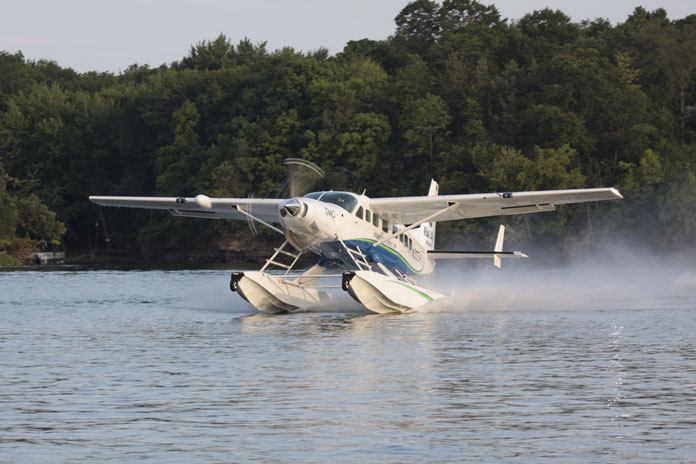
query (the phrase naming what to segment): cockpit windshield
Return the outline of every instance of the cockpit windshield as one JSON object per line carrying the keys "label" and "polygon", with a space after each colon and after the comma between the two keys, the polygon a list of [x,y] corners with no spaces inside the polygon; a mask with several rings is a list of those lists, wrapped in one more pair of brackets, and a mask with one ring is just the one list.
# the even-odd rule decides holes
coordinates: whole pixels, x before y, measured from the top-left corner
{"label": "cockpit windshield", "polygon": [[337,205],[341,207],[350,213],[354,211],[358,203],[358,199],[352,193],[346,192],[335,192],[331,191],[329,192],[313,192],[305,195],[306,198],[318,199],[320,201]]}
{"label": "cockpit windshield", "polygon": [[330,203],[337,205],[341,207],[350,213],[357,207],[358,201],[356,197],[352,194],[345,192],[327,192],[321,196],[320,201]]}

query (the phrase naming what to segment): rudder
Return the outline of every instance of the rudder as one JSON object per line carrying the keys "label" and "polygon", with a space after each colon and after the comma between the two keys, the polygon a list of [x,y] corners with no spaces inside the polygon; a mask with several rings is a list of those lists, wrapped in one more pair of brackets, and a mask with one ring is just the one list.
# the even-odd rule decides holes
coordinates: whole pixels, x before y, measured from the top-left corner
{"label": "rudder", "polygon": [[[434,250],[436,227],[436,222],[429,222],[423,224],[417,228],[418,233],[416,235],[416,239],[424,246],[426,250]],[[437,196],[439,193],[439,184],[432,178],[429,190],[428,196]]]}

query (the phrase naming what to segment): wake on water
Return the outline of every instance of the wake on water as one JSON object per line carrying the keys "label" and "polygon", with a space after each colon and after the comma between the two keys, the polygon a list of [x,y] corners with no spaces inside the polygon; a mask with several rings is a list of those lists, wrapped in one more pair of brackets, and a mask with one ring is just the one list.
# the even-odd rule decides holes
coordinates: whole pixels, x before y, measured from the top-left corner
{"label": "wake on water", "polygon": [[[513,263],[504,262],[502,269],[495,268],[487,262],[483,265],[473,264],[469,261],[438,267],[434,273],[418,283],[448,296],[418,308],[418,312],[520,311],[539,311],[673,308],[696,307],[696,266],[675,263],[665,259],[639,257],[635,254],[620,251],[607,255],[588,257],[581,261],[559,267],[537,266],[530,260],[518,260]],[[226,274],[209,276],[190,288],[180,302],[180,307],[237,313],[255,313],[253,307],[229,290],[229,278]],[[311,312],[328,312],[359,313],[368,311],[339,289],[334,291],[336,301]]]}
{"label": "wake on water", "polygon": [[[193,309],[237,313],[255,313],[259,312],[237,294],[230,291],[229,286],[229,274],[208,277],[205,281],[191,287],[179,302],[179,306],[186,309]],[[306,312],[355,313],[371,313],[340,289],[341,282],[338,277],[333,284],[340,288],[324,290],[333,295],[335,302],[321,307],[314,308]]]}
{"label": "wake on water", "polygon": [[467,270],[448,268],[446,272],[436,272],[424,286],[452,295],[420,308],[421,311],[540,311],[625,309],[679,308],[696,306],[696,268],[654,258],[639,258],[632,254],[624,252],[615,252],[601,257],[587,258],[582,261],[560,267],[541,267],[522,260],[514,265],[497,269],[490,266]]}

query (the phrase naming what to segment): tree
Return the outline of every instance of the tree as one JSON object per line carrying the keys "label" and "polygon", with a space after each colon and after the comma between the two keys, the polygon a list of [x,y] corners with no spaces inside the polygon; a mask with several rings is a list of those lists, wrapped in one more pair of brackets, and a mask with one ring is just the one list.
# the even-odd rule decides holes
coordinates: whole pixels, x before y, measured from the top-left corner
{"label": "tree", "polygon": [[441,29],[438,12],[439,7],[437,3],[429,0],[415,0],[406,5],[395,18],[396,28],[395,39],[415,48],[417,52],[424,52],[428,46],[440,37]]}
{"label": "tree", "polygon": [[52,211],[45,205],[40,200],[36,195],[30,194],[29,196],[17,198],[15,201],[17,207],[19,231],[20,235],[24,233],[28,234],[31,239],[38,241],[49,242],[55,245],[60,245],[61,239],[66,232],[66,226],[61,222],[56,219],[56,213]]}
{"label": "tree", "polygon": [[521,188],[519,177],[520,173],[524,170],[527,159],[521,152],[513,147],[503,146],[499,146],[492,144],[478,144],[473,151],[473,162],[478,175],[484,178],[487,182],[486,189],[496,191],[515,191]]}
{"label": "tree", "polygon": [[681,130],[684,131],[687,112],[687,103],[696,99],[696,94],[688,94],[689,86],[696,70],[696,24],[685,24],[680,27],[673,24],[665,25],[653,20],[635,35],[636,45],[640,53],[638,64],[642,83],[650,91],[663,96],[661,100],[667,102],[670,108],[678,114]]}
{"label": "tree", "polygon": [[535,147],[531,158],[525,159],[523,167],[517,178],[522,188],[530,190],[551,190],[577,188],[585,187],[585,178],[578,167],[573,166],[576,162],[577,152],[567,144],[555,149],[551,148],[545,149]]}
{"label": "tree", "polygon": [[18,214],[16,205],[6,190],[7,183],[12,179],[6,173],[2,164],[0,162],[0,239],[8,239],[15,236],[16,225],[18,221]]}
{"label": "tree", "polygon": [[7,191],[7,186],[10,181],[16,180],[9,177],[0,162],[0,248],[4,248],[5,244],[10,243],[18,237],[26,237],[25,244],[31,246],[36,246],[40,243],[51,243],[55,245],[59,245],[66,230],[65,225],[56,219],[56,213],[52,211],[34,194],[14,196]]}
{"label": "tree", "polygon": [[361,113],[354,116],[348,124],[348,130],[338,137],[338,146],[337,155],[343,160],[337,163],[347,167],[357,176],[362,179],[374,177],[380,158],[388,149],[387,143],[391,134],[389,122],[386,116],[370,113]]}
{"label": "tree", "polygon": [[426,155],[429,163],[433,164],[436,147],[444,142],[444,138],[447,134],[447,127],[451,120],[446,104],[441,97],[427,93],[425,96],[410,103],[404,110],[404,118],[401,123],[406,129],[404,133],[404,138],[409,148],[409,156]]}
{"label": "tree", "polygon": [[159,152],[155,165],[157,177],[157,188],[164,195],[193,195],[196,185],[192,181],[203,163],[204,157],[204,149],[199,143],[199,138],[196,130],[200,117],[195,105],[188,100],[172,115],[172,122],[173,142],[169,145],[162,147]]}
{"label": "tree", "polygon": [[500,15],[496,7],[492,5],[484,5],[474,0],[444,0],[439,10],[439,21],[441,26],[441,30],[447,33],[454,33],[463,31],[471,26],[475,24],[481,25],[487,27],[497,26],[500,22]]}
{"label": "tree", "polygon": [[[26,65],[23,54],[20,52],[13,54],[3,51],[0,54],[0,95],[5,94],[9,95],[17,93],[31,85],[31,80],[29,76],[30,71]],[[5,105],[0,105],[0,110],[1,108]],[[0,104],[2,104],[1,99]]]}
{"label": "tree", "polygon": [[666,240],[670,246],[675,246],[679,249],[693,249],[693,239],[696,234],[696,217],[693,213],[696,209],[696,175],[692,172],[687,172],[675,178],[665,185],[664,191],[658,196],[659,212],[659,218],[664,228]]}
{"label": "tree", "polygon": [[518,25],[525,36],[532,40],[533,47],[537,53],[537,59],[542,60],[547,59],[562,46],[573,43],[579,37],[580,27],[576,24],[571,22],[571,19],[560,10],[552,10],[548,8],[540,10],[536,10],[520,19]]}
{"label": "tree", "polygon": [[198,43],[190,48],[189,55],[181,61],[181,65],[186,68],[192,69],[211,70],[217,70],[234,64],[236,57],[234,46],[224,34],[220,34],[217,38],[212,41],[203,41]]}
{"label": "tree", "polygon": [[662,166],[656,153],[650,149],[646,149],[638,164],[627,162],[620,162],[619,166],[621,170],[625,171],[622,181],[621,189],[628,194],[634,196],[645,196],[654,192],[654,188],[663,180],[664,176]]}
{"label": "tree", "polygon": [[381,104],[386,99],[384,90],[388,82],[388,76],[380,66],[372,60],[352,55],[347,55],[339,61],[328,64],[324,74],[316,76],[309,85],[309,91],[314,111],[322,115],[322,127],[330,136],[334,136],[343,131],[355,114],[366,112],[379,112]]}

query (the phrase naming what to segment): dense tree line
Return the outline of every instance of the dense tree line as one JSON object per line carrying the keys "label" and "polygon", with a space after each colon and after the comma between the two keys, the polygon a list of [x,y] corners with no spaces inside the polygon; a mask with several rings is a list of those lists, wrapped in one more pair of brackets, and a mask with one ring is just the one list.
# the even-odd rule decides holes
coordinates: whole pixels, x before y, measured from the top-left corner
{"label": "dense tree line", "polygon": [[[235,45],[223,35],[194,45],[182,60],[156,68],[134,65],[121,74],[77,73],[50,61],[27,61],[21,53],[0,52],[0,198],[13,198],[0,206],[0,237],[20,236],[50,242],[67,226],[64,241],[70,251],[103,245],[105,232],[116,248],[138,248],[156,257],[175,249],[193,250],[227,233],[245,234],[246,225],[173,218],[144,211],[99,210],[88,202],[88,195],[156,195],[285,196],[285,157],[300,157],[316,163],[327,172],[323,187],[355,190],[373,196],[425,194],[432,176],[440,182],[442,194],[610,186],[621,188],[626,201],[560,208],[557,213],[505,218],[521,247],[542,239],[567,253],[620,236],[648,242],[657,248],[695,246],[696,227],[696,15],[671,21],[662,8],[651,12],[639,7],[622,23],[613,26],[605,19],[575,23],[560,10],[533,11],[517,21],[503,20],[495,7],[470,0],[415,0],[398,13],[394,35],[383,41],[355,40],[333,57],[324,48],[304,54],[289,48],[274,51],[245,39]],[[464,236],[471,245],[492,238],[495,219],[441,224],[439,242]],[[51,232],[37,232],[19,219],[20,203],[32,202],[44,217],[55,211]],[[95,234],[95,224],[108,224],[108,230]]]}

